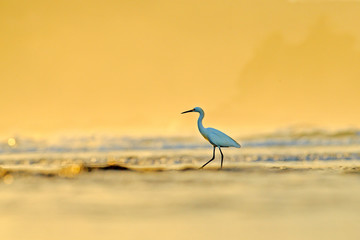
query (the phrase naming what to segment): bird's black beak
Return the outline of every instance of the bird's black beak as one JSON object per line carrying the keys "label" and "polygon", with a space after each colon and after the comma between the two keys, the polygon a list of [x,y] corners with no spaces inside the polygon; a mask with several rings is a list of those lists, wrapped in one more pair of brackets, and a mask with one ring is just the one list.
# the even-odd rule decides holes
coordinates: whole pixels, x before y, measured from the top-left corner
{"label": "bird's black beak", "polygon": [[185,111],[180,114],[182,114],[190,112],[193,112],[194,110],[195,109],[190,109],[192,110]]}

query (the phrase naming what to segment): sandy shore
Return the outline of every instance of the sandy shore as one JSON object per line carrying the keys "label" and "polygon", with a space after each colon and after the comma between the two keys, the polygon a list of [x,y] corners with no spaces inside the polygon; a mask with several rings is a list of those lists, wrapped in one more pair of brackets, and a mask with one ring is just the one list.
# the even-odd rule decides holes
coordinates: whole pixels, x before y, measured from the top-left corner
{"label": "sandy shore", "polygon": [[[159,239],[351,239],[359,239],[360,205],[360,178],[358,162],[337,161],[329,163],[250,162],[230,163],[220,172],[217,167],[218,162],[203,170],[185,168],[181,170],[159,169],[154,168],[150,171],[126,170],[119,168],[94,168],[90,171],[75,169],[82,174],[60,176],[38,172],[11,171],[11,166],[2,177],[0,205],[1,238],[10,240],[27,239]],[[207,156],[201,156],[201,161]]]}

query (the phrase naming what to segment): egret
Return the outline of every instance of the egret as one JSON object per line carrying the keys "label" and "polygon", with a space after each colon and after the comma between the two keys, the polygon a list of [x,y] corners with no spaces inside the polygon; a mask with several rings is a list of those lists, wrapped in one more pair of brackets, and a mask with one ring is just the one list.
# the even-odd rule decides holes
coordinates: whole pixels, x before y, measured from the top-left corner
{"label": "egret", "polygon": [[215,156],[215,151],[216,147],[218,147],[221,154],[221,169],[223,165],[223,154],[221,150],[221,147],[233,147],[240,148],[241,146],[233,139],[224,133],[216,129],[212,128],[205,128],[202,123],[202,121],[204,117],[204,113],[203,109],[199,107],[194,107],[196,108],[186,111],[182,112],[181,114],[192,112],[197,112],[200,114],[197,122],[199,131],[200,131],[201,135],[213,145],[213,157],[200,168],[200,169],[204,167],[209,163],[214,160]]}

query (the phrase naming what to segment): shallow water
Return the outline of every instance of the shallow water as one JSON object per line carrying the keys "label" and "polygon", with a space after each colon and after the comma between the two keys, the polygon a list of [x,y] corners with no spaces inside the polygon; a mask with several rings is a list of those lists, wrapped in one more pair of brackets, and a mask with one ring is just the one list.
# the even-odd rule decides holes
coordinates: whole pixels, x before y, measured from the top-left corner
{"label": "shallow water", "polygon": [[212,148],[196,138],[145,138],[88,137],[65,139],[37,140],[17,137],[13,146],[8,139],[3,141],[0,157],[1,194],[0,203],[0,228],[3,239],[146,239],[249,239],[359,239],[360,205],[360,138],[357,131],[349,131],[345,134],[325,133],[282,134],[245,138],[241,141],[243,149],[224,149],[224,167],[221,171],[219,156],[201,171],[197,169],[211,157]]}

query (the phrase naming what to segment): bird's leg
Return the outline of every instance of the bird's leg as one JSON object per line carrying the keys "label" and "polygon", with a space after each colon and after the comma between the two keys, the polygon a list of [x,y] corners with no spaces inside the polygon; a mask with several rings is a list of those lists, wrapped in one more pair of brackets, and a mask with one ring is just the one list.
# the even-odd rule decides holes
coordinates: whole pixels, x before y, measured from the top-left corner
{"label": "bird's leg", "polygon": [[199,168],[202,169],[204,167],[213,160],[214,160],[215,156],[215,148],[216,148],[214,145],[213,152],[213,157],[201,167]]}
{"label": "bird's leg", "polygon": [[221,169],[223,165],[223,154],[220,147],[218,147],[220,151],[221,155]]}

